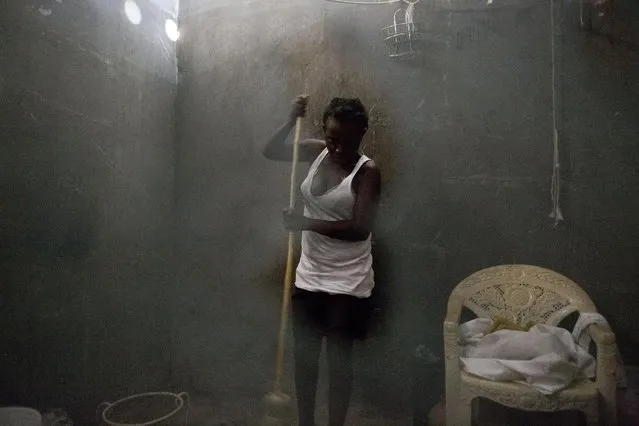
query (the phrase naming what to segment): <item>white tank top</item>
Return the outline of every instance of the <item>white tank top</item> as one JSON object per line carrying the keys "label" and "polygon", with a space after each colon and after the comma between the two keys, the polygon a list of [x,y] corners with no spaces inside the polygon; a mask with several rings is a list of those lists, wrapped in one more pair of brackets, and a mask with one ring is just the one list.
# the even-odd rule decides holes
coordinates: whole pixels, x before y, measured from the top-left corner
{"label": "white tank top", "polygon": [[[296,273],[296,287],[310,291],[319,291],[331,294],[345,294],[363,298],[370,297],[374,284],[374,275],[372,267],[371,236],[363,241],[347,241],[336,239],[310,231],[302,231],[301,256]],[[313,179],[317,173],[319,166],[328,154],[326,148],[311,165],[308,175],[301,185],[301,191],[305,204],[305,216],[315,219],[330,221],[352,220],[355,195],[352,186],[353,178],[362,166],[371,159],[362,155],[351,173],[339,184],[321,195],[316,196],[312,194],[311,189]]]}

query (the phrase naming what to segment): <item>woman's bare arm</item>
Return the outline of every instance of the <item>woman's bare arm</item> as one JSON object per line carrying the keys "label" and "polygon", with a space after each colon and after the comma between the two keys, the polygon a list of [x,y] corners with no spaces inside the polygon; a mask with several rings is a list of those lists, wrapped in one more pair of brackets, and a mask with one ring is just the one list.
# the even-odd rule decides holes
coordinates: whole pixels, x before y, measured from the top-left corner
{"label": "woman's bare arm", "polygon": [[[275,161],[284,161],[288,162],[292,161],[293,153],[293,146],[287,140],[291,132],[294,128],[298,117],[302,117],[305,115],[308,98],[304,96],[298,96],[293,105],[293,109],[289,118],[266,143],[263,149],[263,155],[268,159]],[[299,142],[299,161],[306,162],[312,162],[321,152],[326,147],[323,141],[315,139],[304,139]]]}

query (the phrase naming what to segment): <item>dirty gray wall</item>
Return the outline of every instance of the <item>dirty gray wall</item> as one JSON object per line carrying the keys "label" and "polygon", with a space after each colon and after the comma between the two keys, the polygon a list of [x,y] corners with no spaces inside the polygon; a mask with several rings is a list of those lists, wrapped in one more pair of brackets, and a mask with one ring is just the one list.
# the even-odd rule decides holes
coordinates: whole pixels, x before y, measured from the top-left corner
{"label": "dirty gray wall", "polygon": [[393,6],[350,6],[318,1],[269,1],[233,3],[191,0],[182,4],[184,36],[179,53],[181,72],[178,104],[177,186],[182,255],[177,279],[183,296],[176,328],[175,373],[193,388],[225,396],[263,393],[271,379],[286,236],[280,225],[280,211],[287,203],[288,167],[261,159],[259,147],[286,117],[291,98],[304,91],[312,95],[309,117],[305,122],[305,134],[318,135],[322,106],[333,95],[359,95],[371,110],[372,126],[365,144],[382,169],[384,192],[376,241],[379,313],[374,337],[360,351],[359,378],[365,399],[376,404],[402,408],[409,405],[411,361],[415,347],[421,344],[440,351],[440,328],[447,296],[458,281],[480,268],[506,263],[536,264],[562,272],[582,284],[616,329],[627,361],[637,363],[637,321],[631,321],[637,305],[637,192],[639,56],[624,43],[611,44],[580,29],[577,5],[557,2],[557,37],[558,113],[562,162],[562,206],[566,221],[555,229],[549,216],[552,166],[551,26],[549,2],[541,1],[531,7],[498,10],[490,13],[450,13],[416,8],[430,30],[425,55],[414,63],[395,63],[388,59],[379,29],[392,23]]}
{"label": "dirty gray wall", "polygon": [[123,14],[122,2],[102,0],[14,1],[0,5],[0,104],[0,272],[2,279],[0,291],[0,404],[21,404],[41,409],[67,407],[77,424],[91,424],[97,403],[145,389],[163,387],[169,374],[168,318],[165,312],[166,293],[172,284],[170,233],[173,212],[174,106],[177,73],[174,44],[165,37],[164,22],[170,13],[152,3],[139,1],[143,22],[134,27]]}

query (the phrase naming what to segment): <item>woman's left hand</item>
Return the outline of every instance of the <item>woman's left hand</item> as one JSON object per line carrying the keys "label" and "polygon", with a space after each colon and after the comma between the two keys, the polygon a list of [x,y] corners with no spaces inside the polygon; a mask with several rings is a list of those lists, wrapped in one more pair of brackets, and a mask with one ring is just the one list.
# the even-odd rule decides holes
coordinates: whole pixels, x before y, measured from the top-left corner
{"label": "woman's left hand", "polygon": [[301,214],[297,212],[293,209],[285,209],[283,213],[283,221],[285,228],[289,231],[300,231],[304,229],[305,217]]}

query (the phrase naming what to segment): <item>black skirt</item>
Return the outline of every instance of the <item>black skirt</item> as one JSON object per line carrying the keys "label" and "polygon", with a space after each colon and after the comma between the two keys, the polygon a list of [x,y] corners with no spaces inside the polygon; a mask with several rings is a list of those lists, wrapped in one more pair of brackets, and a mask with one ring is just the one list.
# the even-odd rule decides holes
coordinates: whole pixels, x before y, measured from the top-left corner
{"label": "black skirt", "polygon": [[339,333],[351,339],[360,340],[364,339],[367,335],[370,320],[371,308],[369,298],[359,298],[351,295],[335,294],[330,294],[323,292],[313,292],[301,289],[295,288],[292,297],[292,308],[294,332],[301,331],[326,335],[330,333]]}

